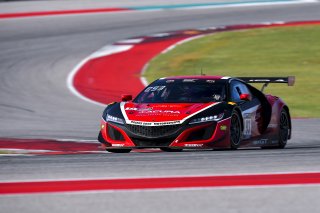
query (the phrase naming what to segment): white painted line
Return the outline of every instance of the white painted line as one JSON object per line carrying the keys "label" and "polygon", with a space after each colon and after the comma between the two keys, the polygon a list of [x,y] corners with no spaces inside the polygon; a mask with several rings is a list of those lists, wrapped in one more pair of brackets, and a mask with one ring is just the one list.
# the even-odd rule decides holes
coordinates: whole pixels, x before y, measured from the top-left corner
{"label": "white painted line", "polygon": [[175,8],[172,10],[187,10],[204,9],[228,8],[239,7],[245,7],[264,6],[283,5],[299,4],[312,3],[316,3],[319,1],[317,0],[305,0],[289,1],[283,0],[285,1],[273,2],[265,2],[247,3],[237,3],[226,5],[215,5],[199,6],[184,8]]}
{"label": "white painted line", "polygon": [[5,157],[12,156],[10,157],[15,156],[36,156],[32,154],[0,154],[0,157]]}
{"label": "white painted line", "polygon": [[0,148],[0,151],[16,152],[18,152],[20,154],[32,152],[40,153],[49,152],[55,152],[51,150],[46,150],[30,149],[25,149],[9,148]]}
{"label": "white painted line", "polygon": [[67,142],[82,143],[92,143],[96,144],[94,143],[101,144],[96,140],[92,140],[76,139],[52,139],[56,141]]}
{"label": "white painted line", "polygon": [[[144,65],[143,68],[140,73],[140,80],[141,82],[145,87],[149,85],[148,81],[147,80],[144,76],[145,73],[148,67],[150,62],[152,59]],[[155,57],[157,57],[156,55]]]}
{"label": "white painted line", "polygon": [[137,38],[139,39],[131,39],[121,40],[116,42],[118,45],[118,43],[123,44],[135,44],[140,43],[145,39],[141,38]]}
{"label": "white painted line", "polygon": [[161,52],[160,54],[164,54],[167,53],[175,48],[179,45],[183,44],[196,39],[201,38],[208,35],[209,34],[200,34],[202,35],[197,35],[187,38],[176,43],[170,46]]}
{"label": "white painted line", "polygon": [[158,33],[156,34],[150,35],[150,37],[166,37],[172,34],[168,33]]}

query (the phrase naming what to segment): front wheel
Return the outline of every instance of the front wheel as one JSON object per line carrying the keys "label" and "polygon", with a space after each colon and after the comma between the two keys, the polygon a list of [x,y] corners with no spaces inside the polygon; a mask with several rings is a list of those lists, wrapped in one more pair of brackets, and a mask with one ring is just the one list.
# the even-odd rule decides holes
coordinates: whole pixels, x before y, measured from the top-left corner
{"label": "front wheel", "polygon": [[128,153],[133,149],[106,149],[106,151],[113,153]]}
{"label": "front wheel", "polygon": [[239,147],[241,139],[241,121],[239,113],[236,111],[235,110],[232,114],[231,118],[230,135],[230,143],[231,149],[237,149]]}

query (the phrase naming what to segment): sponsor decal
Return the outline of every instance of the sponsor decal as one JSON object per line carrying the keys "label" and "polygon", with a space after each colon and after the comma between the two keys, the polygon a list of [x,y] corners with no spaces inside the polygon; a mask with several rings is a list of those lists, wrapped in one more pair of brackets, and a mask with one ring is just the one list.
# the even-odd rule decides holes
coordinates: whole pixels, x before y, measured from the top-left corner
{"label": "sponsor decal", "polygon": [[211,97],[216,101],[219,101],[221,99],[221,95],[219,94],[215,94]]}
{"label": "sponsor decal", "polygon": [[225,125],[221,125],[220,128],[220,130],[225,131],[227,130],[227,126]]}
{"label": "sponsor decal", "polygon": [[202,144],[186,144],[183,146],[188,147],[201,147],[204,145]]}
{"label": "sponsor decal", "polygon": [[261,139],[259,140],[253,141],[253,144],[256,145],[264,145],[268,144],[268,139]]}
{"label": "sponsor decal", "polygon": [[151,92],[160,91],[166,88],[166,86],[155,86],[153,87],[149,87],[144,90],[145,93]]}
{"label": "sponsor decal", "polygon": [[112,144],[113,147],[124,147],[124,144]]}
{"label": "sponsor decal", "polygon": [[174,121],[158,122],[149,122],[133,121],[129,121],[128,124],[136,125],[147,126],[159,126],[172,125],[181,124],[181,121]]}
{"label": "sponsor decal", "polygon": [[276,124],[270,124],[269,123],[268,128],[275,128],[279,126]]}
{"label": "sponsor decal", "polygon": [[150,111],[154,108],[150,108],[140,109],[131,107],[127,107],[126,109],[125,107],[125,110],[138,111]]}
{"label": "sponsor decal", "polygon": [[236,103],[234,102],[228,102],[229,105],[236,105]]}
{"label": "sponsor decal", "polygon": [[141,109],[128,107],[126,108],[125,109],[125,110],[136,111],[140,113],[156,114],[180,114],[181,112],[177,110],[153,110],[153,108],[149,108]]}
{"label": "sponsor decal", "polygon": [[155,122],[154,125],[156,126],[169,125],[180,124],[180,121],[168,121],[166,122]]}
{"label": "sponsor decal", "polygon": [[197,81],[197,79],[183,79],[183,82],[192,82],[192,83]]}

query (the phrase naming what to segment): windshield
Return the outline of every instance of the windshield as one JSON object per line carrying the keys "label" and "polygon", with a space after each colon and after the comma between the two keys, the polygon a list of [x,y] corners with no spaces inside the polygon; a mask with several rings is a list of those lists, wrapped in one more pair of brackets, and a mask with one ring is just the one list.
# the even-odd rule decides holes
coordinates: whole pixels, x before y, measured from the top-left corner
{"label": "windshield", "polygon": [[171,80],[165,79],[161,79],[154,82],[147,87],[135,98],[134,102],[139,103],[202,103],[223,101],[225,98],[225,80],[217,80],[195,79],[179,79]]}

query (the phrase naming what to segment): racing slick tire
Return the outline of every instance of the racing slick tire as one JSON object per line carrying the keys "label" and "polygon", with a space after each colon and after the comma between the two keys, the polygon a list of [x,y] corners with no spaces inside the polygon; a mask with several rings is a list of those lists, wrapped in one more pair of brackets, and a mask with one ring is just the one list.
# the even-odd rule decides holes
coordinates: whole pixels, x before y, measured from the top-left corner
{"label": "racing slick tire", "polygon": [[230,145],[231,149],[235,150],[236,149],[239,147],[241,140],[242,131],[241,128],[241,121],[240,116],[238,112],[234,110],[232,113],[231,117],[230,134]]}
{"label": "racing slick tire", "polygon": [[279,125],[279,143],[277,147],[282,149],[286,146],[289,134],[290,125],[289,124],[289,117],[287,111],[284,109],[282,109],[280,114]]}
{"label": "racing slick tire", "polygon": [[164,147],[160,148],[162,151],[167,152],[180,152],[184,149],[175,149]]}
{"label": "racing slick tire", "polygon": [[289,124],[289,118],[288,114],[286,110],[282,109],[280,114],[279,123],[278,143],[278,145],[274,146],[270,146],[260,147],[263,149],[281,149],[285,148],[285,147],[287,143],[289,132],[290,127]]}
{"label": "racing slick tire", "polygon": [[131,152],[132,149],[106,149],[106,151],[113,153],[127,153]]}

